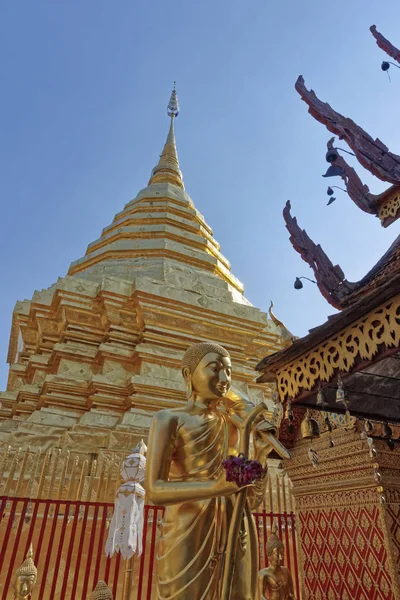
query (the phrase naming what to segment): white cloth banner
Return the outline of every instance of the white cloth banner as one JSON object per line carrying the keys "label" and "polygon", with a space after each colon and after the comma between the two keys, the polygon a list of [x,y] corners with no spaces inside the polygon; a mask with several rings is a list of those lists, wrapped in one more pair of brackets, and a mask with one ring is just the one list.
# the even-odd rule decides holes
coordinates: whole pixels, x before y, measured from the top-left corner
{"label": "white cloth banner", "polygon": [[117,493],[113,515],[105,548],[106,555],[112,557],[114,553],[119,551],[124,559],[130,558],[137,552],[140,557],[142,550],[142,541],[144,521],[144,504],[145,490],[139,482],[127,481],[120,486]]}

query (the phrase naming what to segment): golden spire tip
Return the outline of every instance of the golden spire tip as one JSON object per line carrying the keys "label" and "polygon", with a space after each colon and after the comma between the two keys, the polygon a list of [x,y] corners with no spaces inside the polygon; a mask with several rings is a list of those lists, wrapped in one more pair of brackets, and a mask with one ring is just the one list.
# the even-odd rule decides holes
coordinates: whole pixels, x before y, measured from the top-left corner
{"label": "golden spire tip", "polygon": [[172,119],[177,117],[179,114],[179,105],[176,90],[176,83],[174,80],[174,84],[173,88],[168,105],[167,109],[167,113]]}

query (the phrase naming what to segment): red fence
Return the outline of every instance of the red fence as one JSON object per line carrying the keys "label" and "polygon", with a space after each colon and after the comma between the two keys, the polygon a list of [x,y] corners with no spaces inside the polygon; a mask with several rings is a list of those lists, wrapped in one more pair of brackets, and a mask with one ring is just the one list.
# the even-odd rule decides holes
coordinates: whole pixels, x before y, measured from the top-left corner
{"label": "red fence", "polygon": [[[32,600],[42,599],[85,600],[100,579],[105,580],[113,592],[115,600],[123,600],[125,569],[133,569],[131,600],[150,600],[155,597],[156,571],[155,552],[159,529],[158,524],[162,517],[163,508],[146,506],[142,556],[133,560],[133,564],[125,563],[117,553],[111,560],[105,556],[104,549],[108,528],[113,512],[113,504],[74,501],[0,497],[0,600],[12,600],[14,571],[21,565],[32,541],[34,552],[34,558],[38,571],[38,578],[32,596]],[[274,522],[278,524],[279,534],[285,545],[285,564],[292,570],[296,591],[296,597],[300,599],[294,513],[255,513],[259,545],[259,568],[267,566],[265,544]]]}

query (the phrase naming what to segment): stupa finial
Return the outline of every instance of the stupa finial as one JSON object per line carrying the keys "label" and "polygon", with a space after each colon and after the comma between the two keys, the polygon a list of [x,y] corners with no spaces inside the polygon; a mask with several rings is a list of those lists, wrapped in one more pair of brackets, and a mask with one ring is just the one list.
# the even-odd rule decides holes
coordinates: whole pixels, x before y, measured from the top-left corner
{"label": "stupa finial", "polygon": [[174,120],[179,114],[179,107],[175,85],[175,82],[167,108],[167,113],[171,118],[170,127],[165,145],[157,165],[153,170],[149,183],[149,185],[157,183],[170,183],[184,189],[182,174],[179,168],[179,163],[178,159],[174,129]]}
{"label": "stupa finial", "polygon": [[169,103],[167,109],[167,114],[172,118],[176,118],[179,114],[179,105],[176,90],[176,83],[174,80],[174,84]]}

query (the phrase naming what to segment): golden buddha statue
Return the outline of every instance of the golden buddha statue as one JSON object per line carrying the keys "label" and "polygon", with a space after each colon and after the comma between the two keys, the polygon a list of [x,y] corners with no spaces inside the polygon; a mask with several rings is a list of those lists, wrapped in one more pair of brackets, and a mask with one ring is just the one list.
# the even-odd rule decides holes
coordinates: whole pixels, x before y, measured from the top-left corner
{"label": "golden buddha statue", "polygon": [[34,586],[37,580],[37,569],[33,560],[33,548],[31,543],[25,560],[20,567],[16,569],[14,577],[14,600],[27,600],[31,594]]}
{"label": "golden buddha statue", "polygon": [[113,596],[112,592],[105,582],[101,580],[99,580],[95,588],[89,597],[89,600],[113,600]]}
{"label": "golden buddha statue", "polygon": [[[249,400],[230,390],[231,376],[231,362],[229,354],[223,347],[210,341],[190,346],[184,356],[182,373],[188,389],[188,402],[184,408],[162,410],[154,415],[149,436],[145,487],[148,500],[166,507],[158,549],[157,600],[256,600],[258,555],[257,538],[252,512],[264,498],[267,475],[265,467],[261,481],[240,489],[233,481],[227,482],[223,461],[229,456],[243,452],[243,443],[250,440],[248,424],[252,424],[254,458],[266,466],[266,458],[273,448],[284,457],[290,456],[276,438],[272,427],[263,417],[264,405],[254,406]],[[233,573],[229,580],[229,588],[225,593],[224,574]],[[244,503],[237,520],[233,515],[238,512],[239,497]]]}
{"label": "golden buddha statue", "polygon": [[268,538],[266,546],[266,551],[268,558],[269,566],[259,572],[259,592],[260,600],[295,600],[293,582],[291,573],[289,569],[282,565],[284,550],[284,546],[277,534],[277,527],[275,530]]}

